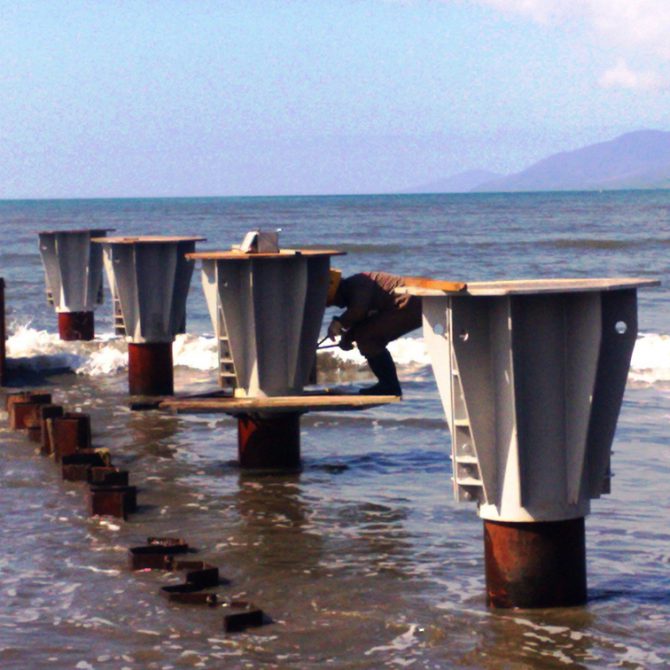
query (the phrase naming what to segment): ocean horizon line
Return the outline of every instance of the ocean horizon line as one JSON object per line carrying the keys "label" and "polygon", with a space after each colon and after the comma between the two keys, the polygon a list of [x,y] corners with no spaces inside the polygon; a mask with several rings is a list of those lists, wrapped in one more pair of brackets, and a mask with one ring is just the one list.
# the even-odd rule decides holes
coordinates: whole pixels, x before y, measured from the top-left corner
{"label": "ocean horizon line", "polygon": [[241,200],[321,199],[354,198],[379,198],[392,197],[403,198],[442,196],[450,196],[480,198],[492,196],[526,196],[590,194],[657,193],[670,192],[670,188],[630,188],[626,189],[597,189],[506,191],[479,191],[417,192],[397,191],[362,193],[284,194],[205,195],[92,196],[34,197],[11,197],[0,198],[0,204],[33,203],[45,203],[101,202],[122,201],[126,202],[141,201],[196,201]]}

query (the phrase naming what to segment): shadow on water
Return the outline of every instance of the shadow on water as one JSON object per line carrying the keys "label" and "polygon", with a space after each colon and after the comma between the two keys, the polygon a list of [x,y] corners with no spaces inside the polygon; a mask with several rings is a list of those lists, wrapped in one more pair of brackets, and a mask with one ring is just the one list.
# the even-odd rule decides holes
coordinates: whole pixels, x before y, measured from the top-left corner
{"label": "shadow on water", "polygon": [[310,469],[316,471],[322,471],[329,474],[341,474],[345,471],[350,470],[351,466],[347,464],[341,463],[314,463],[310,465]]}
{"label": "shadow on water", "polygon": [[334,474],[341,474],[348,471],[352,471],[358,474],[373,473],[390,473],[410,467],[421,469],[422,472],[441,471],[447,471],[450,458],[446,452],[431,450],[405,449],[392,453],[376,451],[360,454],[339,455],[335,461],[331,455],[323,459],[306,456],[303,460],[303,471],[322,471]]}
{"label": "shadow on water", "polygon": [[34,358],[24,360],[30,361],[30,365],[25,365],[20,362],[24,359],[11,359],[7,361],[7,378],[5,386],[11,392],[12,389],[24,389],[25,387],[32,388],[40,386],[52,386],[58,383],[55,377],[70,373],[74,379],[74,374],[69,367],[65,366],[61,368],[39,369],[32,367]]}
{"label": "shadow on water", "polygon": [[311,520],[314,512],[301,487],[299,475],[257,475],[250,473],[239,473],[238,489],[228,491],[226,499],[235,511],[237,522],[226,528],[226,537],[219,540],[226,543],[228,560],[239,560],[245,567],[246,576],[253,582],[265,584],[264,589],[272,591],[285,579],[289,579],[291,575],[317,571],[323,554],[323,537],[316,532]]}
{"label": "shadow on water", "polygon": [[589,591],[588,598],[588,603],[603,602],[611,602],[619,600],[626,601],[627,603],[634,602],[642,604],[657,604],[666,605],[670,604],[670,590],[661,590],[657,589],[651,590],[621,589],[595,589]]}

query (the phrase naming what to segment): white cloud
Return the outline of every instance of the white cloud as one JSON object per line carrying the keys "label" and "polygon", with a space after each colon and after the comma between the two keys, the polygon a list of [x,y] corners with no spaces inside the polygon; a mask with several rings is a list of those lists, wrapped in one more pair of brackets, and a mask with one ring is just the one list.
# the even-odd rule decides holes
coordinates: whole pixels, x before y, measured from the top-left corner
{"label": "white cloud", "polygon": [[661,76],[654,72],[650,71],[638,71],[631,69],[623,59],[620,59],[615,66],[603,73],[599,80],[599,84],[605,88],[618,88],[645,91],[650,91],[668,89],[667,83]]}
{"label": "white cloud", "polygon": [[670,2],[666,0],[475,0],[481,4],[487,5],[501,11],[528,16],[533,20],[542,23],[559,23],[567,21],[577,21],[582,23],[600,39],[612,46],[644,48],[666,59],[670,59],[670,46],[668,38],[670,31]]}
{"label": "white cloud", "polygon": [[488,5],[501,11],[525,15],[540,23],[548,23],[560,20],[571,12],[566,2],[561,2],[558,0],[478,0],[480,4]]}
{"label": "white cloud", "polygon": [[[597,46],[618,52],[620,58],[639,61],[658,69],[670,63],[670,0],[474,0],[480,4],[489,6],[501,11],[526,16],[538,23],[546,25],[569,23],[583,28],[591,41]],[[625,62],[621,60],[602,75],[600,81],[603,86],[656,90],[663,88],[663,77],[649,69],[634,71]]]}
{"label": "white cloud", "polygon": [[670,3],[665,0],[589,0],[588,5],[589,11],[587,18],[591,23],[596,33],[615,46],[645,50],[665,60],[670,60],[670,47],[668,43],[668,34],[670,30]]}

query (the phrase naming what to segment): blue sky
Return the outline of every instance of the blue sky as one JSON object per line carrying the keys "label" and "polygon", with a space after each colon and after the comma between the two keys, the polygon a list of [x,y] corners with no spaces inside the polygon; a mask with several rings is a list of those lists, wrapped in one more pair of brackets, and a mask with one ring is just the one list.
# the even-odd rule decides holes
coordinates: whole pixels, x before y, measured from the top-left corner
{"label": "blue sky", "polygon": [[0,2],[0,198],[164,196],[362,193],[398,191],[475,168],[512,173],[553,152],[574,148],[644,128],[670,130],[670,2],[663,0],[162,0],[158,2],[53,0]]}

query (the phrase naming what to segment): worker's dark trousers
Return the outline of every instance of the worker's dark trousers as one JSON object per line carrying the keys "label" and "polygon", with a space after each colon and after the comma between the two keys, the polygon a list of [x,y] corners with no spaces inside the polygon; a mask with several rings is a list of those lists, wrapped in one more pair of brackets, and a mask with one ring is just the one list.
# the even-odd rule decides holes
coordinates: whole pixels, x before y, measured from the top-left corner
{"label": "worker's dark trousers", "polygon": [[361,390],[360,393],[366,395],[402,395],[401,387],[398,378],[394,362],[388,350],[384,349],[382,353],[367,359],[369,367],[378,379],[378,383],[370,387]]}
{"label": "worker's dark trousers", "polygon": [[385,349],[388,343],[422,326],[422,319],[421,300],[413,295],[403,307],[392,311],[378,313],[366,319],[353,327],[347,334],[347,339],[355,341],[361,354],[369,359],[381,354]]}

